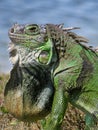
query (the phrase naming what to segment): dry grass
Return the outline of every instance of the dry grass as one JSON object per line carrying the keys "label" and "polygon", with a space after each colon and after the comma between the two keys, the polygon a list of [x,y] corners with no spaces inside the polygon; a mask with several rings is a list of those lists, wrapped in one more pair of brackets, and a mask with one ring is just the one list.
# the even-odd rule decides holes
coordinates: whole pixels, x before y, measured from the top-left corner
{"label": "dry grass", "polygon": [[[7,113],[6,112],[4,108],[4,95],[3,97],[4,88],[5,84],[6,84],[9,77],[8,75],[3,74],[1,75],[0,76],[0,130],[40,130],[40,126],[39,122],[37,123],[27,124],[21,121],[19,121],[16,119],[11,115]],[[84,114],[79,110],[75,108],[69,104],[69,106],[65,115],[64,120],[62,125],[62,129],[65,130],[84,130],[85,125],[84,125],[85,123],[84,118]]]}
{"label": "dry grass", "polygon": [[9,77],[9,75],[5,74],[0,74],[0,94],[3,92],[4,88],[5,85]]}

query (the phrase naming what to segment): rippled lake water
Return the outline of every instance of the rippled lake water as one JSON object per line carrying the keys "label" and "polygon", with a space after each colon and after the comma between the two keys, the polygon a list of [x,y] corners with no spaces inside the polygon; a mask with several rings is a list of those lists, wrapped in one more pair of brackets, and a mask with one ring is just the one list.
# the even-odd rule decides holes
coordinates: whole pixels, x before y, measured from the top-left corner
{"label": "rippled lake water", "polygon": [[77,30],[76,32],[88,38],[89,40],[89,44],[93,46],[98,46],[98,0],[41,0],[43,1],[37,0],[19,0],[15,1],[11,0],[0,0],[0,72],[4,72],[7,73],[10,71],[11,67],[11,65],[8,58],[8,44],[10,40],[9,41],[8,34],[8,30],[12,25],[13,24],[17,22],[18,23],[42,23],[40,24],[47,23],[53,23],[55,24],[60,23],[64,23],[65,25],[65,27],[73,26],[77,26],[81,28],[81,30]]}

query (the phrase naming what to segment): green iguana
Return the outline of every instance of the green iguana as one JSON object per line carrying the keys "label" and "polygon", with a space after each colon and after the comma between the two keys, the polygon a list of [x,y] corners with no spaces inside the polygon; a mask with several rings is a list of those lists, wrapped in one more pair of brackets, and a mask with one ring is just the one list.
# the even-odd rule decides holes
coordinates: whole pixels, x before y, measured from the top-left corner
{"label": "green iguana", "polygon": [[10,75],[10,78],[5,88],[4,97],[5,95],[5,104],[8,111],[21,120],[30,122],[45,118],[50,112],[49,116],[43,124],[42,129],[45,130],[59,130],[69,101],[73,105],[85,112],[87,114],[86,119],[86,129],[95,128],[94,126],[98,119],[98,59],[98,53],[97,52],[81,43],[88,41],[83,37],[79,36],[71,31],[73,29],[78,29],[76,28],[65,28],[61,25],[55,25],[51,24],[41,25],[34,24],[26,25],[22,25],[15,24],[9,31],[9,36],[11,40],[10,47],[10,58],[13,64],[13,68]]}

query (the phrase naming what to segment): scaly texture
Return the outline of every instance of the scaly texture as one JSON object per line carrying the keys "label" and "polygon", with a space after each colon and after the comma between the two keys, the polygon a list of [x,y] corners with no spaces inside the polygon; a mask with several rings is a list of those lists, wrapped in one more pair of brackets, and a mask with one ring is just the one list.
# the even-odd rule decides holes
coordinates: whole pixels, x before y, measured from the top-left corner
{"label": "scaly texture", "polygon": [[59,130],[61,125],[68,102],[85,112],[87,114],[86,119],[86,125],[87,125],[86,129],[94,128],[97,120],[98,122],[98,75],[97,77],[98,69],[98,56],[97,51],[88,47],[80,42],[89,42],[85,38],[77,35],[69,30],[78,28],[65,28],[61,25],[55,25],[51,24],[41,25],[34,24],[28,25],[21,25],[15,24],[9,31],[9,36],[11,40],[10,47],[10,58],[13,64],[13,69],[12,69],[10,78],[5,88],[5,103],[8,110],[14,115],[18,118],[25,121],[35,121],[44,118],[50,111],[50,116],[46,118],[46,120],[42,125],[42,129],[47,130]]}

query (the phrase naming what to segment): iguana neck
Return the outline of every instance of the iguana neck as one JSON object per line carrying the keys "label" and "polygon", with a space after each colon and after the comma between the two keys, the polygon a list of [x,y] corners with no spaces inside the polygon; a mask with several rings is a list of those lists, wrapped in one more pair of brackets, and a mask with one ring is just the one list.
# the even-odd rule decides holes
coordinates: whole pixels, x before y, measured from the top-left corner
{"label": "iguana neck", "polygon": [[78,61],[77,57],[81,58],[80,57],[79,54],[82,49],[82,46],[79,45],[81,41],[82,42],[88,42],[87,39],[83,38],[85,37],[79,36],[76,34],[72,32],[68,31],[65,28],[65,32],[62,28],[60,28],[57,26],[55,26],[51,24],[47,24],[47,33],[49,38],[50,36],[51,41],[52,39],[53,45],[56,48],[58,60],[59,61],[56,61],[60,63],[62,59],[66,60],[66,64],[69,66],[71,65],[68,65],[73,63],[71,62],[76,62]]}
{"label": "iguana neck", "polygon": [[15,47],[13,43],[10,44],[12,44],[10,48],[10,58],[11,62],[15,65],[18,61],[19,62],[19,66],[22,66],[22,64],[26,64],[30,63],[33,59],[33,54],[34,56],[33,52],[34,51],[32,51],[28,48],[25,49],[24,46],[20,45],[15,45]]}

